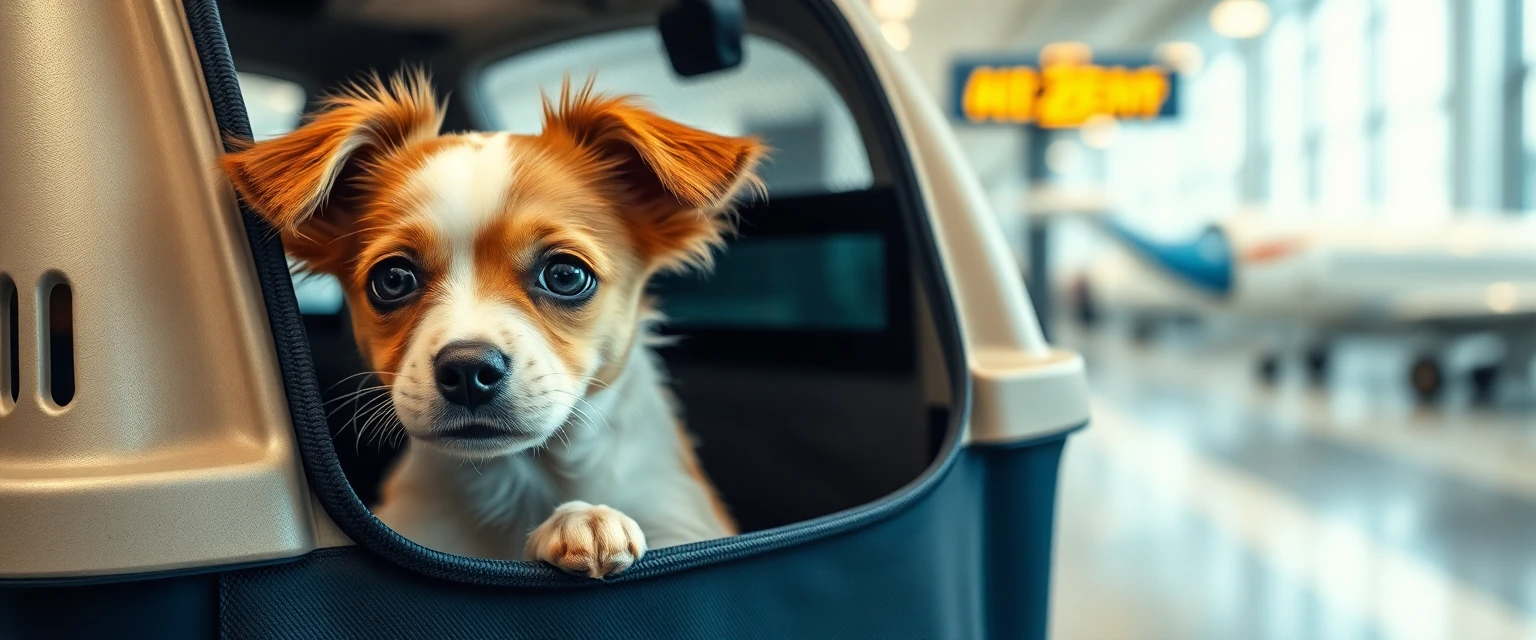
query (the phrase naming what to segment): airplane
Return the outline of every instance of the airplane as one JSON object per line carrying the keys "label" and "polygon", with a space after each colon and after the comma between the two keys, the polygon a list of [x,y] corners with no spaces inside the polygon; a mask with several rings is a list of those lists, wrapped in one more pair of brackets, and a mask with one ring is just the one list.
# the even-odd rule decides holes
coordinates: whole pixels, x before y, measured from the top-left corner
{"label": "airplane", "polygon": [[1331,343],[1344,335],[1389,334],[1406,338],[1416,354],[1406,365],[1406,380],[1419,401],[1429,403],[1440,397],[1449,380],[1465,375],[1479,400],[1491,400],[1502,378],[1530,383],[1532,363],[1536,360],[1536,220],[1514,216],[1468,213],[1435,220],[1353,220],[1248,209],[1210,223],[1191,237],[1171,240],[1149,236],[1118,215],[1087,215],[1117,248],[1071,277],[1068,296],[1079,320],[1088,325],[1107,312],[1128,315],[1137,338],[1148,338],[1159,319],[1181,314],[1220,319],[1268,332],[1272,347],[1261,355],[1257,368],[1262,380],[1277,379],[1284,351],[1300,348],[1310,378],[1319,382],[1326,376]]}

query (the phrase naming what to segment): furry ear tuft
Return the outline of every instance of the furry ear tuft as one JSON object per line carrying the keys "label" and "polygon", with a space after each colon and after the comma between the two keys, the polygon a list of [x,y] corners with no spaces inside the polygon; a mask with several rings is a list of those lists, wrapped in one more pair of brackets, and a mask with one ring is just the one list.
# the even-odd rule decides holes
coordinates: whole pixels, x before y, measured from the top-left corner
{"label": "furry ear tuft", "polygon": [[564,137],[588,153],[627,200],[626,215],[643,252],[661,268],[708,265],[712,251],[731,227],[730,204],[744,190],[762,190],[754,171],[768,149],[758,138],[722,136],[696,129],[662,117],[642,107],[634,97],[594,94],[592,78],[576,90],[566,77],[557,103],[544,100],[544,134]]}
{"label": "furry ear tuft", "polygon": [[374,74],[322,100],[320,109],[295,131],[263,142],[238,141],[236,150],[221,157],[221,167],[245,202],[286,236],[326,232],[312,224],[324,214],[328,198],[344,171],[369,157],[386,154],[412,142],[437,135],[443,121],[442,105],[436,100],[428,74],[419,69],[405,69],[386,80]]}

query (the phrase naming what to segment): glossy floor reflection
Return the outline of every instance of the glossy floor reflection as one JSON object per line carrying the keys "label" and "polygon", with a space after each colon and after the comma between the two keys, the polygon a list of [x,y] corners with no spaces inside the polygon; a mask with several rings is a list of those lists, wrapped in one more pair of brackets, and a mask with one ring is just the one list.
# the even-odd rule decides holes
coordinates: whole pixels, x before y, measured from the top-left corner
{"label": "glossy floor reflection", "polygon": [[1239,348],[1171,346],[1141,348],[1103,339],[1077,345],[1088,355],[1095,398],[1094,425],[1069,443],[1062,470],[1051,635],[1060,639],[1536,638],[1536,413],[1528,409],[1477,411],[1467,408],[1416,409],[1401,390],[1373,382],[1374,353],[1340,350],[1331,383],[1320,391],[1290,380],[1273,389],[1252,382],[1251,353]]}

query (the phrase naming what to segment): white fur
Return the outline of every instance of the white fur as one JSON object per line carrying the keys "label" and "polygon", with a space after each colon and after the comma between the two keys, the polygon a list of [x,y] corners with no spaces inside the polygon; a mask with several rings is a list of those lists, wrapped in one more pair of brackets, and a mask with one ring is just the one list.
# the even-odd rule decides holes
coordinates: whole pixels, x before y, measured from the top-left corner
{"label": "white fur", "polygon": [[447,273],[441,274],[442,294],[435,299],[410,340],[390,395],[405,431],[418,438],[456,425],[442,416],[446,409],[433,380],[432,368],[435,355],[447,344],[458,341],[481,341],[494,344],[512,360],[506,390],[497,400],[495,410],[514,415],[529,437],[505,442],[500,450],[447,451],[460,456],[486,456],[511,453],[537,444],[554,433],[569,416],[590,371],[568,371],[533,325],[517,309],[496,300],[482,298],[477,291],[473,254],[476,235],[501,215],[516,163],[501,134],[481,134],[484,144],[454,146],[429,158],[406,188],[426,196],[416,215],[435,227],[450,256]]}
{"label": "white fur", "polygon": [[428,195],[423,208],[429,215],[430,220],[456,248],[470,244],[479,230],[502,214],[506,194],[511,184],[516,161],[507,144],[508,134],[481,135],[482,145],[454,145],[434,154],[413,175],[407,186],[407,191]]}
{"label": "white fur", "polygon": [[726,524],[717,519],[706,487],[687,471],[690,452],[680,439],[672,409],[663,390],[661,373],[650,351],[638,342],[623,372],[611,386],[591,394],[591,402],[565,424],[562,437],[552,438],[539,450],[472,462],[413,442],[385,484],[386,502],[374,511],[378,517],[401,534],[429,548],[467,556],[513,559],[523,558],[529,534],[562,505],[576,500],[610,506],[636,521],[651,546],[669,546],[730,535]]}

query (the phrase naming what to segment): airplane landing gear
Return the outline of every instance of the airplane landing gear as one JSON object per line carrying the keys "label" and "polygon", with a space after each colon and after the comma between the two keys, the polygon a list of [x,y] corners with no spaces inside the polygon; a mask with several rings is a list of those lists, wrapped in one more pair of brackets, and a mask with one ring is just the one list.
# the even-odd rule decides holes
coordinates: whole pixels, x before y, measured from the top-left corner
{"label": "airplane landing gear", "polygon": [[1430,404],[1438,398],[1444,386],[1444,370],[1436,356],[1424,355],[1415,360],[1409,368],[1408,376],[1410,385],[1417,400],[1423,404]]}
{"label": "airplane landing gear", "polygon": [[1279,379],[1281,367],[1281,358],[1279,354],[1275,352],[1264,352],[1259,357],[1256,369],[1256,373],[1260,382],[1266,385],[1273,385],[1277,383]]}
{"label": "airplane landing gear", "polygon": [[1305,354],[1305,364],[1308,380],[1312,385],[1323,386],[1327,381],[1329,370],[1331,353],[1327,345],[1319,344],[1308,349]]}
{"label": "airplane landing gear", "polygon": [[1493,404],[1496,396],[1498,382],[1501,368],[1499,364],[1493,364],[1478,367],[1471,370],[1469,377],[1472,389],[1473,401],[1479,404]]}

